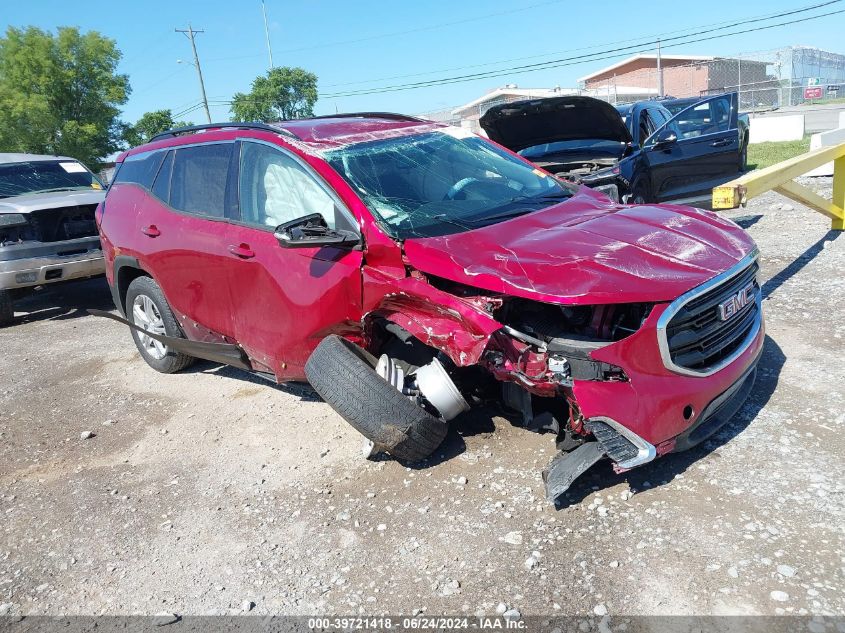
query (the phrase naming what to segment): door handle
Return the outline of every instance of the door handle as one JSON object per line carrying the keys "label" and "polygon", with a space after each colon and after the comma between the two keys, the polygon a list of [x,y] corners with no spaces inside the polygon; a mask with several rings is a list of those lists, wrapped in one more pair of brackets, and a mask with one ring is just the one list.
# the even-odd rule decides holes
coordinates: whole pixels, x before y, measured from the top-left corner
{"label": "door handle", "polygon": [[161,234],[160,230],[154,225],[149,225],[141,229],[142,233],[152,238],[160,236]]}
{"label": "door handle", "polygon": [[712,147],[723,147],[729,145],[733,143],[735,139],[730,138],[728,139],[724,139],[712,142],[710,145]]}
{"label": "door handle", "polygon": [[228,248],[229,252],[238,257],[242,259],[249,259],[255,257],[255,252],[250,249],[249,245],[243,243],[238,245],[229,245]]}

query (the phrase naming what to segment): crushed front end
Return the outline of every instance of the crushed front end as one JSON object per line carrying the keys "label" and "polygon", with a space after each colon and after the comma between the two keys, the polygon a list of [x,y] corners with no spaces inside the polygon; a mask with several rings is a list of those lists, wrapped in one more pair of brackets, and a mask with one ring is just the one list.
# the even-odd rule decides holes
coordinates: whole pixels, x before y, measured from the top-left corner
{"label": "crushed front end", "polygon": [[[559,499],[578,476],[603,457],[611,459],[618,473],[639,466],[665,454],[688,449],[711,436],[733,417],[751,392],[764,336],[756,249],[734,266],[670,302],[587,305],[562,305],[491,293],[429,276],[428,283],[487,312],[501,327],[490,335],[475,364],[499,382],[501,403],[516,414],[527,429],[554,432],[559,453],[543,473],[549,500]],[[470,364],[466,356],[455,365]]]}

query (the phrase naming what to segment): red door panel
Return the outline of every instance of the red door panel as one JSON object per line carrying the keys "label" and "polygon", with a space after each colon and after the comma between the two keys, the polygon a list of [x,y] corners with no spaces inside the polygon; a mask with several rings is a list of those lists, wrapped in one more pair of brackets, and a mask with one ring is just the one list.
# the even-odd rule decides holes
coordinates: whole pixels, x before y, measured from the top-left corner
{"label": "red door panel", "polygon": [[[282,248],[270,230],[229,224],[227,249],[231,246],[235,252],[226,251],[230,261],[232,302],[235,337],[251,358],[268,367],[282,380],[302,379],[304,365],[311,352],[325,335],[347,324],[359,324],[361,317],[361,275],[362,255],[360,251],[334,248]],[[252,252],[254,256],[243,257],[245,251]]]}
{"label": "red door panel", "polygon": [[214,339],[219,337],[202,337],[203,330],[228,337],[234,337],[227,267],[231,265],[233,257],[227,249],[230,242],[226,235],[231,226],[221,221],[176,212],[146,193],[144,212],[139,215],[137,240],[144,240],[142,264],[153,275],[180,321],[187,321],[186,332],[190,338]]}

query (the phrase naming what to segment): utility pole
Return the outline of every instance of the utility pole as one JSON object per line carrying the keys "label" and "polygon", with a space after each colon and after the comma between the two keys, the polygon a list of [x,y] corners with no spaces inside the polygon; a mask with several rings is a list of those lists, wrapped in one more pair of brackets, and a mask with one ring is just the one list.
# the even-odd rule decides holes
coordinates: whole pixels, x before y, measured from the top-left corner
{"label": "utility pole", "polygon": [[195,43],[195,35],[205,32],[202,30],[193,30],[189,22],[189,29],[175,29],[176,32],[183,33],[190,40],[194,58],[194,65],[197,71],[201,90],[203,104],[209,125],[212,122],[209,109],[202,73]]}
{"label": "utility pole", "polygon": [[656,58],[657,70],[658,97],[662,98],[664,95],[663,79],[662,64],[661,55],[660,38],[657,41],[657,54]]}
{"label": "utility pole", "polygon": [[266,41],[268,50],[269,62],[270,71],[274,68],[272,54],[271,45],[269,36],[269,32],[266,9],[264,0],[262,0],[262,10],[264,21]]}

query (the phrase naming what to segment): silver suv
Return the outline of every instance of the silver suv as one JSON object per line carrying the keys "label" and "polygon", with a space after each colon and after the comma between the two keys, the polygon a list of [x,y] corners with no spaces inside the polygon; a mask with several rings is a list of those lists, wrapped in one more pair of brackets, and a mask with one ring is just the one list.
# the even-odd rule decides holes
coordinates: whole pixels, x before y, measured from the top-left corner
{"label": "silver suv", "polygon": [[98,275],[104,273],[104,263],[95,218],[95,209],[104,197],[103,184],[85,166],[73,158],[57,156],[0,153],[0,326],[9,324],[13,317],[13,300],[28,289],[46,284]]}

